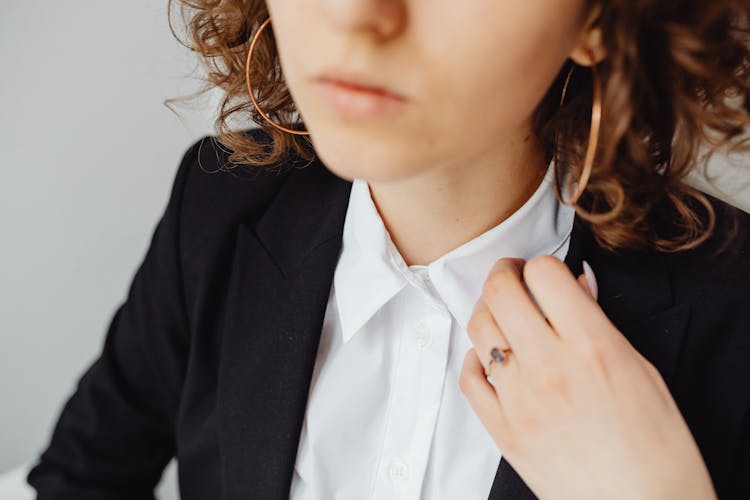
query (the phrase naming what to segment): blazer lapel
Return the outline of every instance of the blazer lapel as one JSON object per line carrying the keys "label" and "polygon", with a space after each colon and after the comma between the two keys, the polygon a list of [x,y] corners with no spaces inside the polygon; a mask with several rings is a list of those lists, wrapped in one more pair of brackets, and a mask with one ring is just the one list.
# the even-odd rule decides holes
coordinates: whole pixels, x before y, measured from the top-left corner
{"label": "blazer lapel", "polygon": [[223,499],[261,498],[265,500],[288,499],[298,444],[329,291],[341,244],[341,236],[351,183],[338,178],[325,169],[309,167],[289,175],[273,202],[254,228],[247,224],[240,225],[237,236],[222,342],[217,394]]}
{"label": "blazer lapel", "polygon": [[576,216],[569,251],[564,261],[576,277],[583,272],[582,261],[586,260],[591,266],[597,278],[599,305],[612,323],[642,355],[658,368],[665,381],[670,386],[676,374],[677,365],[690,310],[689,304],[675,304],[668,269],[664,255],[651,249],[624,251],[617,253],[608,252],[598,245],[587,226]]}
{"label": "blazer lapel", "polygon": [[[340,252],[343,227],[352,182],[337,177],[317,161],[289,176],[257,225],[243,223],[238,226],[222,342],[217,394],[223,499],[288,499],[298,444],[331,283]],[[676,369],[679,351],[689,312],[687,305],[674,305],[664,262],[658,254],[638,252],[616,256],[604,253],[577,217],[565,263],[576,276],[582,272],[582,259],[589,261],[597,276],[600,305],[610,319],[642,354],[659,368],[668,385]],[[489,494],[489,500],[536,498],[503,456]]]}
{"label": "blazer lapel", "polygon": [[[608,253],[598,245],[584,223],[576,216],[568,252],[564,261],[575,277],[583,272],[582,261],[586,260],[591,266],[597,278],[598,289],[598,303],[609,319],[641,354],[658,368],[670,389],[676,373],[680,350],[689,318],[689,304],[674,304],[666,264],[660,254],[651,251]],[[532,500],[537,498],[503,456],[498,467],[488,500]]]}

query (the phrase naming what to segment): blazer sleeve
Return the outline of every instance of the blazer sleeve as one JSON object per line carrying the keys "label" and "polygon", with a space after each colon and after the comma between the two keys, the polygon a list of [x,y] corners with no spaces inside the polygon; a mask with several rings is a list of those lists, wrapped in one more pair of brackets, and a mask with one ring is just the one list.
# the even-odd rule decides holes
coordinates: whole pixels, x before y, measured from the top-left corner
{"label": "blazer sleeve", "polygon": [[47,447],[27,475],[26,480],[37,492],[37,500],[151,499],[165,467],[175,453],[175,424],[189,345],[189,329],[182,283],[179,242],[181,202],[188,176],[196,160],[198,148],[202,141],[196,141],[184,154],[176,173],[167,205],[155,227],[147,250],[131,281],[126,297],[111,317],[100,354],[78,379],[75,389],[62,407]]}

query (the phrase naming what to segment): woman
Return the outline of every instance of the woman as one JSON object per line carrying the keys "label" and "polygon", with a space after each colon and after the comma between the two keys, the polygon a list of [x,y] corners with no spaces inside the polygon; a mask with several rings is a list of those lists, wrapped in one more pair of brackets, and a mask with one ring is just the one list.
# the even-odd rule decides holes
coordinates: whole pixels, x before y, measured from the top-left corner
{"label": "woman", "polygon": [[[126,298],[112,318],[100,358],[88,369],[60,416],[49,446],[27,478],[43,498],[150,498],[165,464],[176,455],[183,499],[366,498],[750,498],[750,236],[750,216],[683,183],[685,175],[699,164],[699,148],[739,147],[750,118],[749,8],[745,2],[708,2],[543,0],[447,2],[287,0],[186,1],[192,44],[209,68],[208,86],[224,89],[216,137],[194,143],[183,156],[168,204]],[[260,129],[231,130],[227,118],[248,110]]]}

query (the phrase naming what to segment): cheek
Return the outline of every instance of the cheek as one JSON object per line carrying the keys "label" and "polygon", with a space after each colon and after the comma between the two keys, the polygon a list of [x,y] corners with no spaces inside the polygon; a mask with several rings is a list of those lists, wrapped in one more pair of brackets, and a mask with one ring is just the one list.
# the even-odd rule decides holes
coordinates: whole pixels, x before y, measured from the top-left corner
{"label": "cheek", "polygon": [[[454,25],[475,26],[471,32],[463,30],[447,44],[437,47],[432,57],[441,70],[431,78],[436,82],[434,101],[452,104],[435,108],[444,115],[437,123],[445,123],[459,129],[487,130],[489,135],[496,137],[519,127],[526,121],[545,94],[573,46],[573,27],[563,19],[554,18],[540,8],[530,7],[522,11],[502,10],[496,7],[490,12],[483,10],[478,13],[485,17],[484,23],[477,20],[477,12],[464,12]],[[486,19],[498,19],[493,24]],[[497,2],[498,6],[508,2]],[[524,4],[538,4],[532,1]]]}
{"label": "cheek", "polygon": [[320,158],[335,173],[345,178],[363,177],[378,180],[406,178],[445,162],[456,161],[492,146],[513,132],[527,119],[543,95],[572,46],[566,29],[547,12],[550,0],[525,0],[524,7],[511,8],[507,0],[472,0],[458,9],[451,0],[430,0],[435,2],[410,19],[409,33],[393,45],[392,54],[384,67],[403,68],[403,81],[396,82],[415,93],[413,105],[403,114],[386,122],[346,122],[339,119],[326,107],[308,81],[313,69],[322,69],[320,54],[340,55],[339,39],[328,33],[310,33],[309,21],[322,22],[309,3],[269,1],[284,76]]}
{"label": "cheek", "polygon": [[[261,35],[264,42],[268,42],[273,36],[278,54],[284,80],[288,82],[287,86],[293,91],[293,83],[302,77],[302,69],[304,58],[309,56],[304,53],[305,41],[305,35],[311,36],[310,30],[304,31],[304,25],[305,13],[296,5],[291,2],[275,0],[266,0],[269,15],[272,19],[271,25],[266,27]],[[256,51],[260,52],[257,46]]]}

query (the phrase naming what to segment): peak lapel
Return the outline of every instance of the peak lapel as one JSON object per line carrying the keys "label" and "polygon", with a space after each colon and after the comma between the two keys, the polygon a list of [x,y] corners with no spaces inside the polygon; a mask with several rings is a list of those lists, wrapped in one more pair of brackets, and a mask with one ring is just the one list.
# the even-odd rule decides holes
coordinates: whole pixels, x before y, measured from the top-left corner
{"label": "peak lapel", "polygon": [[[222,342],[218,388],[219,432],[223,493],[225,499],[287,499],[324,315],[333,275],[341,248],[341,239],[351,183],[336,176],[317,162],[290,175],[257,225],[241,224],[238,229]],[[661,255],[640,253],[617,255],[604,253],[577,217],[565,262],[576,277],[582,272],[582,260],[586,259],[595,271],[599,287],[599,303],[609,318],[637,349],[658,368],[669,385],[677,366],[678,355],[689,313],[688,305],[674,305],[665,265]],[[536,498],[503,456],[497,470],[489,496],[490,500],[509,498],[519,500]]]}
{"label": "peak lapel", "polygon": [[607,252],[596,243],[592,234],[584,226],[580,219],[576,218],[571,247],[565,261],[575,276],[582,274],[582,260],[586,260],[595,272],[599,289],[598,303],[609,319],[641,354],[658,368],[666,382],[670,384],[676,374],[677,364],[690,311],[689,304],[675,304],[665,254],[650,249],[639,251],[623,251],[618,254]]}
{"label": "peak lapel", "polygon": [[[642,355],[658,368],[667,385],[671,387],[677,368],[681,348],[689,316],[689,304],[674,304],[669,277],[663,255],[650,251],[638,252],[608,253],[596,244],[592,234],[576,215],[568,253],[564,261],[575,277],[582,273],[582,261],[586,260],[594,271],[599,289],[598,300],[600,306],[610,320]],[[533,500],[537,498],[503,456],[500,462],[489,496],[489,500],[500,500],[508,498],[515,500]]]}
{"label": "peak lapel", "polygon": [[299,438],[326,305],[341,243],[341,233],[351,184],[314,165],[290,175],[255,228],[242,224],[238,230],[223,333],[218,388],[219,433],[223,494],[224,499],[287,499],[289,492]]}

